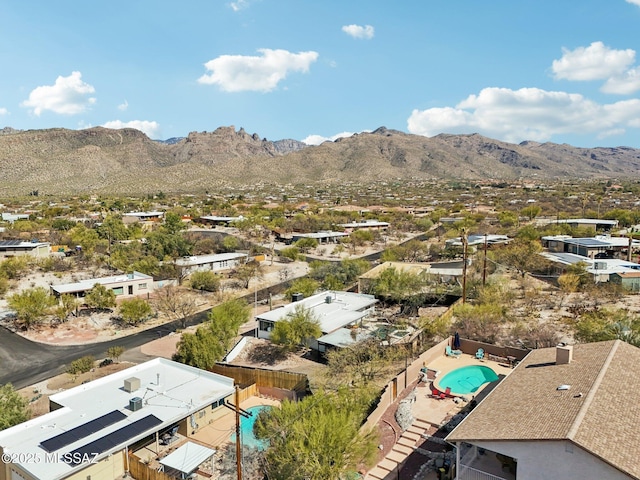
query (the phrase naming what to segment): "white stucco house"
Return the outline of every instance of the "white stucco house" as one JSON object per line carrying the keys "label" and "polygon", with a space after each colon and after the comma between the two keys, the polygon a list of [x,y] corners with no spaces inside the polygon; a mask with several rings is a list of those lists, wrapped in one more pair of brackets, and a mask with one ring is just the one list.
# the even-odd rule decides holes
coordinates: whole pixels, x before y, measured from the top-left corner
{"label": "white stucco house", "polygon": [[550,479],[640,479],[640,428],[640,406],[636,400],[640,385],[640,349],[619,340],[532,350],[507,378],[496,386],[445,439],[456,447],[456,479],[482,478],[527,480]]}
{"label": "white stucco house", "polygon": [[310,297],[298,300],[279,308],[260,314],[255,318],[258,322],[258,337],[269,339],[276,322],[284,320],[299,307],[303,307],[311,312],[312,316],[317,319],[323,336],[311,342],[310,348],[321,352],[325,352],[326,344],[322,341],[323,337],[360,322],[374,312],[377,299],[371,295],[340,291],[325,291]]}

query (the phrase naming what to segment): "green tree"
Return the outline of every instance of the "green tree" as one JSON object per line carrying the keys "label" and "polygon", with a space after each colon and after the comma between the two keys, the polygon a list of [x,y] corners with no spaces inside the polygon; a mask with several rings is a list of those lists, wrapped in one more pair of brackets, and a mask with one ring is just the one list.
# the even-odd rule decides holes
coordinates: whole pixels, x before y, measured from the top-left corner
{"label": "green tree", "polygon": [[536,205],[529,205],[521,209],[520,214],[525,217],[529,218],[531,220],[535,219],[540,213],[541,213],[542,209],[540,206]]}
{"label": "green tree", "polygon": [[294,246],[304,253],[308,253],[308,251],[318,246],[318,242],[316,239],[312,238],[302,238],[300,239],[294,243]]}
{"label": "green tree", "polygon": [[220,287],[220,279],[218,275],[211,271],[207,270],[203,271],[197,271],[192,273],[189,278],[189,283],[192,289],[197,290],[203,291],[214,292],[218,291]]}
{"label": "green tree", "polygon": [[120,346],[112,346],[107,349],[107,357],[117,362],[122,354],[123,354],[125,350],[124,347]]}
{"label": "green tree", "polygon": [[210,370],[216,362],[221,360],[227,353],[232,346],[241,325],[249,319],[250,313],[250,308],[243,300],[233,299],[213,308],[208,316],[208,322],[197,329],[195,334],[183,333],[177,347],[176,355],[172,356],[174,360],[206,370]]}
{"label": "green tree", "polygon": [[55,300],[44,287],[38,287],[25,290],[23,292],[14,294],[8,297],[7,302],[9,307],[16,312],[17,324],[20,328],[27,329],[41,322],[48,313],[51,307],[55,304]]}
{"label": "green tree", "polygon": [[509,244],[497,249],[495,253],[498,262],[515,270],[519,275],[522,281],[522,287],[524,292],[526,286],[525,282],[527,273],[544,268],[549,262],[540,255],[542,248],[539,242],[518,237]]}
{"label": "green tree", "polygon": [[94,366],[95,362],[95,358],[91,355],[87,355],[72,361],[67,369],[67,373],[71,375],[75,376],[79,374],[89,372]]}
{"label": "green tree", "polygon": [[165,214],[164,218],[163,229],[172,236],[180,232],[186,228],[186,226],[182,219],[181,215],[177,213],[169,211]]}
{"label": "green tree", "polygon": [[9,288],[9,283],[7,279],[1,275],[0,276],[0,298],[3,298]]}
{"label": "green tree", "polygon": [[239,246],[240,245],[240,241],[235,237],[230,235],[228,235],[223,238],[222,244],[226,252],[232,252],[236,250]]}
{"label": "green tree", "polygon": [[108,289],[103,285],[99,284],[95,284],[93,288],[85,295],[85,304],[90,308],[98,310],[108,310],[114,308],[116,305],[116,297],[115,293],[112,289]]}
{"label": "green tree", "polygon": [[291,259],[289,260],[295,261],[299,260],[302,256],[300,253],[300,251],[297,247],[293,246],[291,247],[283,248],[280,252],[280,256],[284,258]]}
{"label": "green tree", "polygon": [[290,312],[285,319],[276,322],[274,328],[271,333],[271,341],[276,344],[281,346],[287,350],[292,351],[300,347],[308,347],[310,341],[320,337],[322,333],[318,319],[314,316],[312,311],[303,307],[302,305],[297,305],[293,312]]}
{"label": "green tree", "polygon": [[4,277],[8,279],[16,279],[20,278],[27,268],[28,264],[28,260],[26,256],[17,256],[8,258],[0,262],[0,276]]}
{"label": "green tree", "polygon": [[124,322],[130,325],[136,325],[145,321],[152,315],[152,309],[148,302],[141,298],[136,297],[122,300],[119,307],[119,312],[121,317]]}
{"label": "green tree", "polygon": [[78,306],[78,302],[76,298],[72,295],[68,294],[62,294],[59,300],[59,304],[54,308],[54,315],[61,323],[66,321],[69,315],[74,312]]}
{"label": "green tree", "polygon": [[80,246],[84,254],[91,255],[96,249],[101,242],[100,238],[96,230],[88,228],[83,224],[79,223],[69,231],[69,238],[73,246]]}
{"label": "green tree", "polygon": [[319,286],[318,282],[310,278],[306,277],[302,277],[297,279],[293,281],[291,285],[284,293],[287,299],[291,300],[293,293],[302,293],[305,298],[312,296],[318,290]]}
{"label": "green tree", "polygon": [[371,465],[375,460],[378,442],[378,438],[375,432],[361,433],[360,428],[365,418],[372,398],[368,393],[355,389],[342,388],[336,393],[320,392],[296,402],[284,401],[280,407],[261,412],[256,420],[254,430],[258,438],[269,440],[269,447],[265,455],[267,477],[274,480],[321,480],[345,478],[356,470],[359,464]]}
{"label": "green tree", "polygon": [[632,315],[626,310],[622,309],[604,309],[599,309],[589,310],[581,315],[575,325],[575,339],[581,342],[592,342],[619,339],[636,346],[640,346],[640,317]]}
{"label": "green tree", "polygon": [[29,419],[29,412],[27,402],[13,387],[10,383],[0,386],[0,430],[3,430],[26,421]]}
{"label": "green tree", "polygon": [[254,260],[246,263],[237,268],[234,275],[242,284],[245,289],[248,289],[250,281],[255,278],[259,280],[264,276],[263,270],[261,266],[260,262]]}

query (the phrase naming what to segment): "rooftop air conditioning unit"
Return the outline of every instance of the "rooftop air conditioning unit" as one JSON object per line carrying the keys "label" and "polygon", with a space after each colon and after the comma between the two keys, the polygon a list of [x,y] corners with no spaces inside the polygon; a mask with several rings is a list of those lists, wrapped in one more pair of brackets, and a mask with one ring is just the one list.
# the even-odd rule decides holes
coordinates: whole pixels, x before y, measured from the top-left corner
{"label": "rooftop air conditioning unit", "polygon": [[329,304],[332,303],[332,299],[333,300],[331,295],[329,295],[325,297],[325,303]]}
{"label": "rooftop air conditioning unit", "polygon": [[125,391],[129,393],[133,392],[139,389],[140,387],[140,379],[136,377],[131,377],[129,378],[124,380],[124,388],[123,386],[124,391]]}
{"label": "rooftop air conditioning unit", "polygon": [[140,410],[142,407],[142,398],[138,397],[134,397],[129,400],[129,409],[133,412]]}

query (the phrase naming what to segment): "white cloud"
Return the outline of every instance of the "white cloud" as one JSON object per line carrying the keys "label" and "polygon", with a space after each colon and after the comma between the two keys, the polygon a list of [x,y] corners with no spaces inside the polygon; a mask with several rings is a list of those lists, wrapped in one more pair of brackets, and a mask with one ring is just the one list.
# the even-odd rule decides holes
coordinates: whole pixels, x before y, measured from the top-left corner
{"label": "white cloud", "polygon": [[129,105],[127,100],[125,99],[123,103],[117,106],[118,110],[122,111],[126,111],[127,110]]}
{"label": "white cloud", "polygon": [[431,137],[440,133],[478,133],[505,141],[517,143],[524,140],[549,141],[554,135],[571,134],[610,135],[612,131],[617,134],[629,127],[640,127],[640,98],[602,105],[585,98],[581,95],[562,92],[547,91],[535,88],[525,88],[517,90],[491,87],[483,89],[478,95],[471,95],[454,107],[434,108],[423,110],[414,110],[408,120],[408,132]]}
{"label": "white cloud", "polygon": [[603,79],[623,74],[635,61],[635,51],[631,49],[623,50],[615,50],[606,46],[601,42],[594,42],[588,47],[579,47],[572,51],[563,48],[563,55],[561,59],[552,61],[552,70],[556,79],[562,79],[583,81]]}
{"label": "white cloud", "polygon": [[594,42],[588,47],[579,47],[572,51],[564,49],[562,59],[552,61],[552,70],[556,79],[562,79],[582,81],[593,80],[606,80],[600,90],[605,93],[628,95],[640,89],[640,71],[636,68],[630,68],[635,61],[635,51],[631,49],[621,50],[615,50],[606,46],[601,42]]}
{"label": "white cloud", "polygon": [[110,121],[103,124],[103,127],[113,129],[133,128],[143,132],[151,139],[158,139],[160,132],[160,126],[157,122],[153,121],[149,121],[135,120],[127,122],[123,122],[119,120],[113,120],[115,121]]}
{"label": "white cloud", "polygon": [[370,25],[362,26],[354,24],[349,25],[342,26],[342,31],[346,33],[352,37],[358,39],[372,39],[374,36],[374,28]]}
{"label": "white cloud", "polygon": [[637,66],[636,68],[630,69],[622,75],[609,78],[601,88],[604,93],[608,93],[628,95],[637,91],[640,90],[640,70]]}
{"label": "white cloud", "polygon": [[640,0],[626,0],[627,2],[635,5],[640,6]]}
{"label": "white cloud", "polygon": [[319,135],[314,134],[308,136],[301,141],[308,145],[319,145],[327,141],[334,141],[339,138],[345,138],[350,137],[355,134],[352,132],[342,132],[330,137],[326,137]]}
{"label": "white cloud", "polygon": [[21,105],[31,109],[36,116],[40,116],[43,111],[48,110],[59,114],[72,115],[84,112],[88,107],[96,102],[95,98],[88,96],[96,91],[94,87],[82,81],[80,72],[74,70],[69,77],[65,77],[59,76],[56,80],[54,85],[40,86],[31,91],[28,100],[25,100]]}
{"label": "white cloud", "polygon": [[204,84],[216,84],[223,90],[229,92],[254,91],[269,92],[276,88],[279,82],[285,78],[289,72],[308,72],[310,66],[318,57],[318,53],[313,51],[301,52],[296,54],[285,50],[259,49],[258,51],[262,56],[223,55],[205,63],[205,68],[213,73],[199,77],[198,82]]}
{"label": "white cloud", "polygon": [[9,113],[8,109],[4,108],[0,108],[0,116],[4,116],[9,114]]}
{"label": "white cloud", "polygon": [[230,2],[229,5],[232,9],[232,10],[236,12],[249,7],[250,2],[248,1],[250,0],[235,0],[237,1]]}

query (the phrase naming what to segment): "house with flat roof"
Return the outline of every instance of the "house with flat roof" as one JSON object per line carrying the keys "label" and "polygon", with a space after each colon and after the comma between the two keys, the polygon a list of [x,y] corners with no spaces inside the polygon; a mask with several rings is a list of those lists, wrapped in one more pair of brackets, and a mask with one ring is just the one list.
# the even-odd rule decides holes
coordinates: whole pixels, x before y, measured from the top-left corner
{"label": "house with flat roof", "polygon": [[349,236],[346,232],[323,231],[318,232],[304,233],[292,233],[291,237],[291,241],[295,242],[302,239],[308,238],[316,240],[319,244],[326,243],[338,243],[339,239]]}
{"label": "house with flat roof", "polygon": [[161,358],[152,360],[50,396],[50,412],[0,432],[0,480],[50,480],[73,479],[110,480],[123,477],[128,470],[129,452],[145,447],[158,453],[161,443],[179,437],[184,445],[196,444],[188,441],[198,430],[215,421],[225,412],[224,402],[234,391],[234,379]]}
{"label": "house with flat roof", "polygon": [[150,294],[154,289],[154,282],[153,277],[136,271],[129,273],[106,277],[88,279],[77,282],[49,286],[53,296],[59,297],[64,294],[70,294],[78,298],[84,297],[96,284],[104,285],[105,287],[114,291],[116,297],[120,297],[125,298]]}
{"label": "house with flat roof", "polygon": [[[368,295],[342,291],[325,291],[310,297],[298,300],[279,308],[259,314],[255,319],[259,322],[258,329],[258,337],[269,339],[276,322],[286,320],[289,315],[295,312],[296,308],[302,307],[310,311],[314,318],[318,320],[321,332],[326,335],[346,327],[355,325],[374,313],[377,300],[373,295]],[[319,344],[321,338],[311,342],[309,347],[320,352],[325,351]]]}
{"label": "house with flat roof", "polygon": [[557,235],[555,236],[545,236],[541,239],[543,247],[548,249],[551,252],[560,252],[571,253],[591,258],[612,258],[619,257],[623,254],[628,254],[629,247],[631,246],[632,251],[640,249],[640,241],[636,240],[631,240],[625,237],[615,237],[608,235],[598,235],[591,237],[574,238],[566,235]]}
{"label": "house with flat roof", "polygon": [[614,258],[599,258],[595,259],[571,253],[553,252],[543,252],[541,255],[551,261],[556,274],[561,275],[566,270],[567,266],[574,265],[580,263],[584,264],[585,270],[592,275],[595,282],[608,282],[617,274],[637,273],[640,272],[640,264]]}
{"label": "house with flat roof", "polygon": [[351,222],[347,223],[339,224],[340,227],[344,228],[345,232],[349,233],[359,229],[376,230],[380,230],[384,231],[388,229],[390,225],[388,222],[379,221],[375,220],[363,220],[359,222]]}
{"label": "house with flat roof", "polygon": [[142,222],[155,221],[159,221],[164,217],[164,212],[160,211],[150,211],[146,212],[130,212],[122,214],[123,222],[128,223],[140,221]]}
{"label": "house with flat roof", "polygon": [[358,292],[365,292],[369,290],[371,286],[380,276],[384,271],[392,268],[398,271],[406,272],[410,272],[416,275],[430,277],[442,283],[455,283],[462,278],[463,272],[463,261],[455,261],[453,262],[419,263],[397,262],[385,262],[366,272],[358,278]]}
{"label": "house with flat roof", "polygon": [[618,220],[593,219],[583,218],[576,219],[557,219],[548,223],[567,224],[571,227],[575,228],[580,227],[585,227],[592,228],[597,231],[599,230],[604,231],[609,231],[618,226]]}
{"label": "house with flat roof", "polygon": [[635,398],[640,388],[640,349],[619,340],[538,349],[531,351],[502,382],[491,391],[445,439],[456,447],[456,478],[515,478],[519,480],[556,479],[640,479],[640,463],[637,455],[640,450],[640,406]]}
{"label": "house with flat roof", "polygon": [[235,268],[247,262],[249,254],[236,252],[227,253],[184,257],[175,260],[175,264],[179,271],[181,277],[187,276],[196,271],[223,271]]}
{"label": "house with flat roof", "polygon": [[30,242],[19,240],[0,240],[0,258],[5,258],[9,257],[26,255],[38,258],[48,257],[50,254],[50,250],[51,244],[48,242],[38,242],[36,241]]}
{"label": "house with flat roof", "polygon": [[[511,239],[505,235],[481,235],[475,234],[467,236],[467,244],[469,247],[482,246],[486,243],[488,247],[495,245],[507,244]],[[445,247],[463,247],[464,245],[461,237],[456,237],[445,241]]]}
{"label": "house with flat roof", "polygon": [[216,216],[213,215],[209,216],[203,216],[199,218],[199,222],[212,225],[216,225],[229,226],[233,223],[244,219],[244,217],[242,216],[233,217],[229,216]]}

